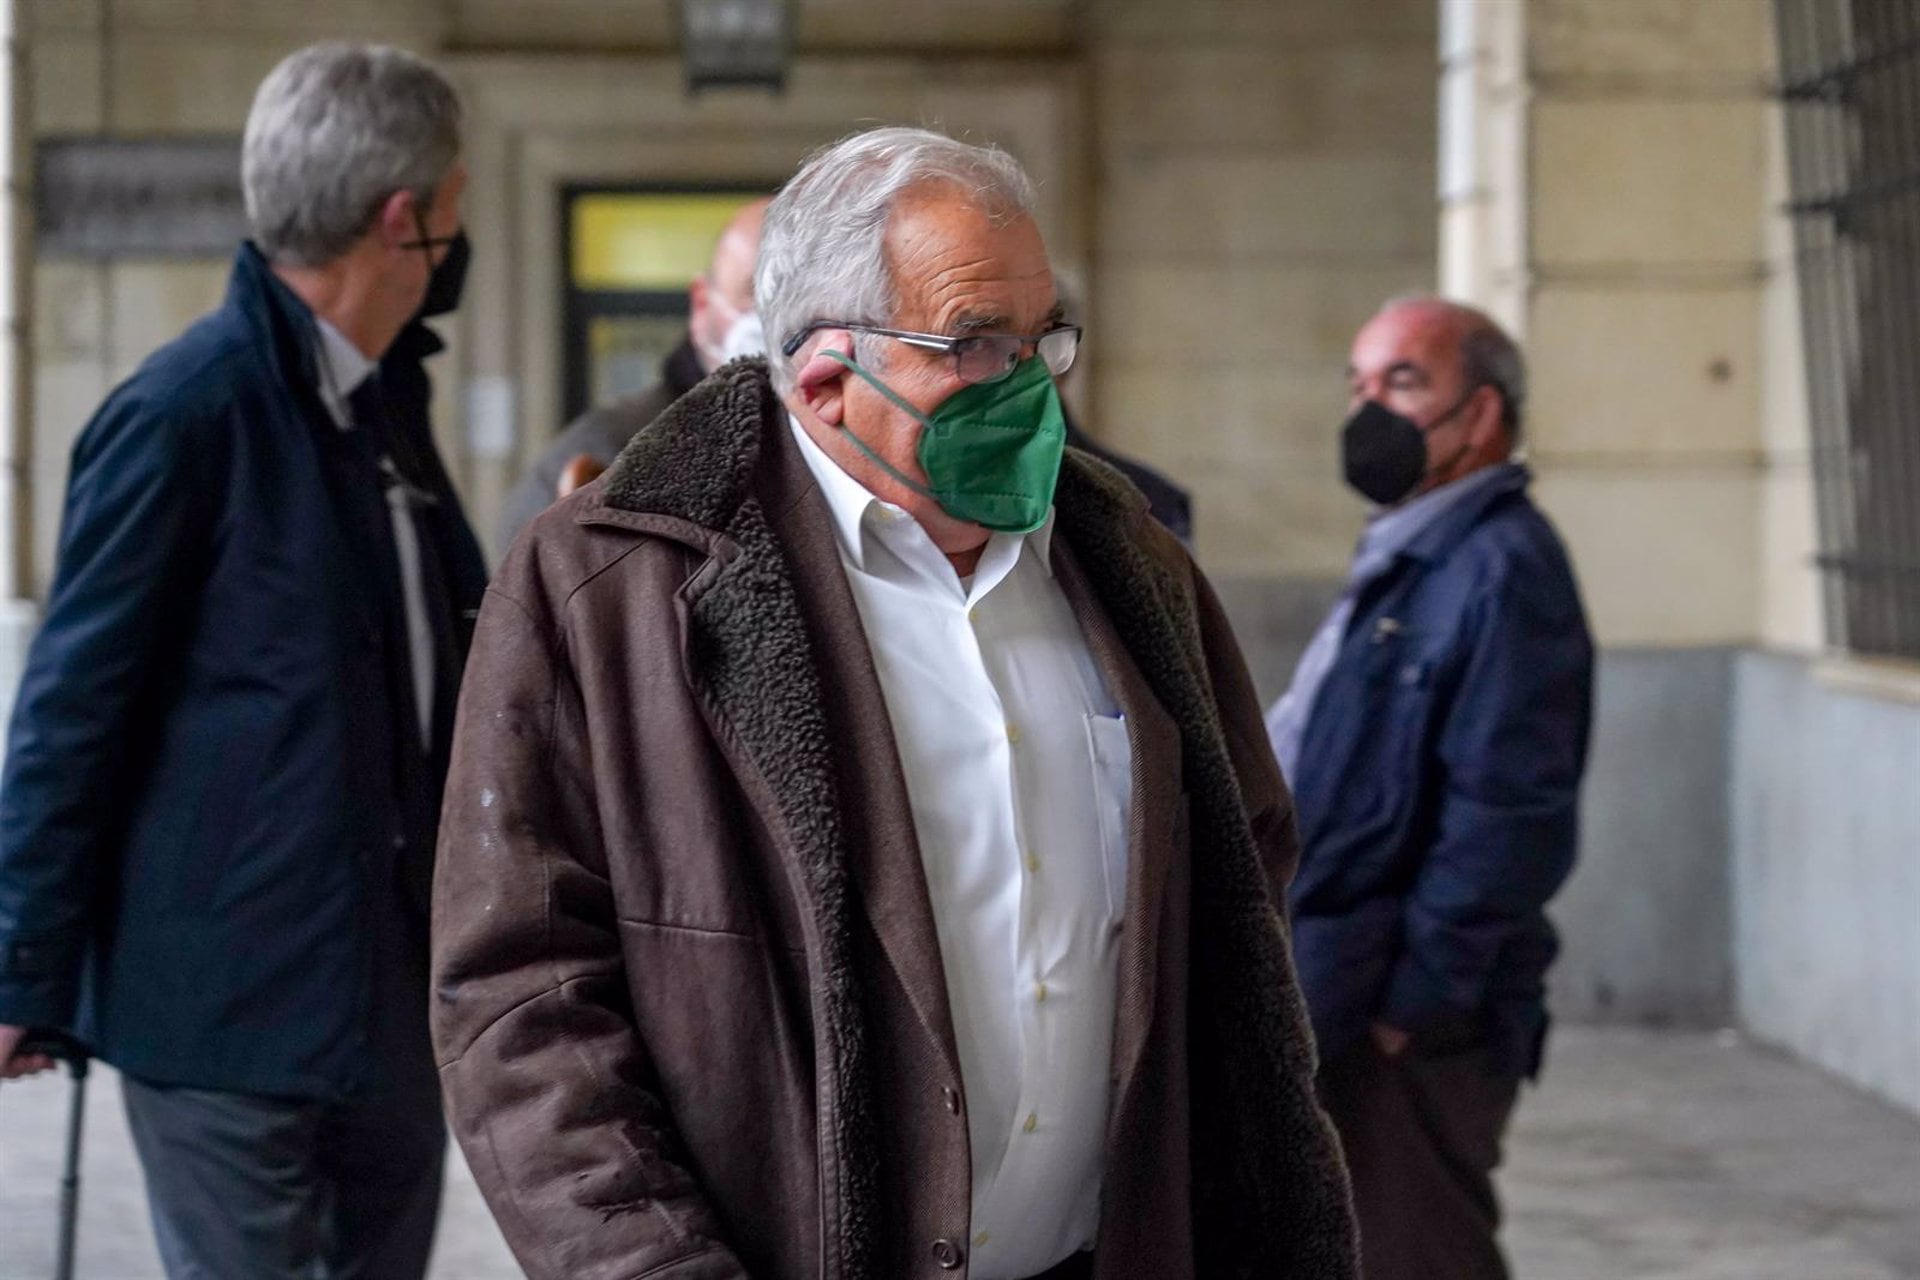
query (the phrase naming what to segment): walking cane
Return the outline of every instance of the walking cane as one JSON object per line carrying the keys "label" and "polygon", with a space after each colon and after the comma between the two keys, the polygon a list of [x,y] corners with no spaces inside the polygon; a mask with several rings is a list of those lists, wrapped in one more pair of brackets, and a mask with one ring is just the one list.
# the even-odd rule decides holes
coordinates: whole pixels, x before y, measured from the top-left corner
{"label": "walking cane", "polygon": [[53,1280],[73,1280],[80,1179],[80,1157],[86,1087],[91,1055],[82,1043],[60,1032],[35,1028],[29,1032],[14,1049],[15,1056],[42,1055],[66,1064],[72,1083],[64,1166],[60,1189],[60,1220]]}

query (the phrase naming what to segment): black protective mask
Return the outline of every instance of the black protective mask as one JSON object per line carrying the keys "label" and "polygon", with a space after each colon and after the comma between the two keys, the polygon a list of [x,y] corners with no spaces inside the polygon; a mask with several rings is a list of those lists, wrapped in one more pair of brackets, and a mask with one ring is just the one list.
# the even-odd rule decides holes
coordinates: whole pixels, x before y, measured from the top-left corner
{"label": "black protective mask", "polygon": [[1345,481],[1365,498],[1382,507],[1392,506],[1408,498],[1428,473],[1425,436],[1460,411],[1478,388],[1474,387],[1451,408],[1424,427],[1372,399],[1365,402],[1349,416],[1342,430],[1342,461]]}
{"label": "black protective mask", "polygon": [[466,231],[462,227],[447,242],[447,250],[439,262],[431,268],[426,292],[416,317],[422,319],[451,313],[459,306],[471,257],[471,245]]}

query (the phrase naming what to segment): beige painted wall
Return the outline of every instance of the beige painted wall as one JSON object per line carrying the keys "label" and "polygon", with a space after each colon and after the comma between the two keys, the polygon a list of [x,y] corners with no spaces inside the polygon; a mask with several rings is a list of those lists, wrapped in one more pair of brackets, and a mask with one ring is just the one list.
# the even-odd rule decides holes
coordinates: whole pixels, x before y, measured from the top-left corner
{"label": "beige painted wall", "polygon": [[[443,36],[439,7],[374,0],[330,0],[324,5],[278,0],[112,0],[31,0],[30,50],[36,132],[42,136],[110,133],[125,136],[238,132],[258,81],[284,53],[304,43],[346,31],[415,48],[432,48]],[[42,594],[51,571],[72,441],[109,388],[134,370],[147,354],[217,304],[224,290],[227,259],[122,261],[107,265],[43,260],[36,270],[34,455],[31,468],[36,594]]]}
{"label": "beige painted wall", "polygon": [[1811,649],[1819,638],[1804,397],[1791,247],[1783,217],[1777,111],[1765,92],[1773,61],[1768,0],[1448,0],[1445,153],[1442,287],[1486,302],[1523,334],[1533,370],[1532,451],[1542,501],[1569,539],[1601,642],[1613,645],[1766,644]]}
{"label": "beige painted wall", "polygon": [[[518,457],[552,429],[553,316],[541,305],[555,265],[536,250],[545,195],[515,183],[592,175],[776,173],[812,144],[866,118],[930,119],[1002,139],[1047,172],[1055,253],[1089,270],[1089,427],[1195,489],[1203,561],[1224,577],[1327,576],[1343,570],[1361,508],[1337,482],[1333,431],[1344,409],[1340,372],[1350,334],[1381,297],[1433,284],[1484,301],[1521,333],[1535,362],[1534,452],[1544,500],[1571,540],[1603,640],[1617,644],[1752,642],[1812,649],[1820,637],[1799,346],[1775,113],[1761,91],[1771,61],[1766,0],[1203,0],[983,1],[960,31],[931,0],[830,0],[802,6],[811,56],[795,78],[804,109],[743,95],[687,102],[659,45],[666,38],[665,3],[347,0],[323,6],[272,0],[37,0],[32,52],[41,133],[237,131],[258,78],[292,46],[345,31],[442,54],[464,82],[492,159],[473,213],[484,255],[441,382],[440,426],[483,530]],[[111,384],[220,296],[225,262],[43,263],[37,277],[36,562],[45,581],[72,435]],[[499,464],[470,458],[461,414],[471,376],[513,378],[521,443]],[[1449,123],[1436,174],[1435,45],[1448,68],[1437,99]]]}
{"label": "beige painted wall", "polygon": [[[345,35],[388,40],[444,58],[475,102],[478,173],[471,215],[480,247],[470,298],[441,371],[438,425],[483,533],[514,464],[554,426],[549,391],[558,338],[540,298],[556,266],[537,250],[544,187],[565,177],[781,172],[809,146],[874,118],[928,120],[1002,140],[1043,174],[1054,253],[1088,272],[1090,429],[1161,466],[1195,489],[1203,559],[1226,575],[1332,575],[1344,568],[1361,509],[1338,483],[1333,438],[1344,408],[1341,371],[1350,334],[1382,297],[1433,285],[1434,6],[1430,0],[1100,0],[807,0],[793,97],[778,103],[747,94],[687,101],[663,46],[670,37],[666,0],[328,0],[33,0],[37,126],[42,134],[237,132],[258,79],[288,50],[312,39]],[[48,574],[71,439],[111,384],[220,296],[227,264],[208,262],[43,263],[38,272],[35,492],[39,576]],[[474,377],[511,379],[521,439],[504,461],[473,457],[462,420],[465,393]]]}
{"label": "beige painted wall", "polygon": [[1379,302],[1397,293],[1434,287],[1435,8],[1431,0],[1192,0],[1104,0],[1090,32],[1099,164],[1096,287],[1088,350],[1098,353],[1095,433],[1167,470],[1194,489],[1201,561],[1223,577],[1343,574],[1361,521],[1362,505],[1340,484],[1335,442],[1346,404],[1343,370],[1351,336]]}

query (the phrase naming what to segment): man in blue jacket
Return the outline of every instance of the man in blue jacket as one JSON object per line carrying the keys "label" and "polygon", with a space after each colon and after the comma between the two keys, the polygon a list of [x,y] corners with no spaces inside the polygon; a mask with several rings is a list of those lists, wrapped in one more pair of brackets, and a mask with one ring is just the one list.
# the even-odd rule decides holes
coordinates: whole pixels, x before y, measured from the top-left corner
{"label": "man in blue jacket", "polygon": [[225,305],[156,353],[107,399],[75,444],[56,575],[17,701],[0,790],[0,1069],[13,1076],[45,1064],[13,1053],[25,1027],[70,1028],[120,1070],[162,1256],[170,1276],[418,1278],[424,1271],[437,1209],[445,1137],[426,1022],[426,919],[434,839],[458,681],[485,568],[428,431],[425,359],[440,343],[419,320],[456,303],[463,263],[459,100],[428,64],[392,48],[330,44],[294,53],[263,82],[245,127],[242,179],[254,240],[239,251]]}
{"label": "man in blue jacket", "polygon": [[1341,437],[1346,480],[1375,506],[1341,598],[1302,658],[1288,693],[1269,711],[1268,732],[1294,792],[1304,859],[1290,893],[1298,967],[1322,1055],[1322,1096],[1342,1136],[1352,1172],[1367,1280],[1476,1280],[1505,1277],[1492,1175],[1520,1081],[1538,1070],[1546,1026],[1542,978],[1558,947],[1543,907],[1569,874],[1576,851],[1576,799],[1588,747],[1593,651],[1572,571],[1560,539],[1528,497],[1529,472],[1513,460],[1525,397],[1525,371],[1516,345],[1482,313],[1433,298],[1391,302],[1358,333],[1348,369],[1353,409]]}

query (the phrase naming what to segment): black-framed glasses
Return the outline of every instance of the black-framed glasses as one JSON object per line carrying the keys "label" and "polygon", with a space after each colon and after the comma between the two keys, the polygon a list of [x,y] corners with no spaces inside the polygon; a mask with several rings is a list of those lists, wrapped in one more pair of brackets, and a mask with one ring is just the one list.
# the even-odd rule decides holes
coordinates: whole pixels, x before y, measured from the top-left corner
{"label": "black-framed glasses", "polygon": [[1061,324],[1037,335],[977,334],[958,337],[899,330],[850,322],[825,320],[812,322],[788,338],[782,346],[783,354],[791,358],[810,335],[819,329],[840,329],[886,337],[920,349],[952,356],[958,378],[969,384],[986,384],[1000,381],[1010,375],[1020,362],[1026,350],[1031,347],[1055,377],[1063,375],[1074,363],[1082,331],[1078,325]]}
{"label": "black-framed glasses", "polygon": [[421,212],[417,206],[413,209],[413,217],[418,235],[416,239],[403,242],[397,247],[404,249],[419,249],[429,251],[450,246],[460,239],[464,231],[464,227],[457,227],[453,234],[446,236],[436,236],[431,233]]}

